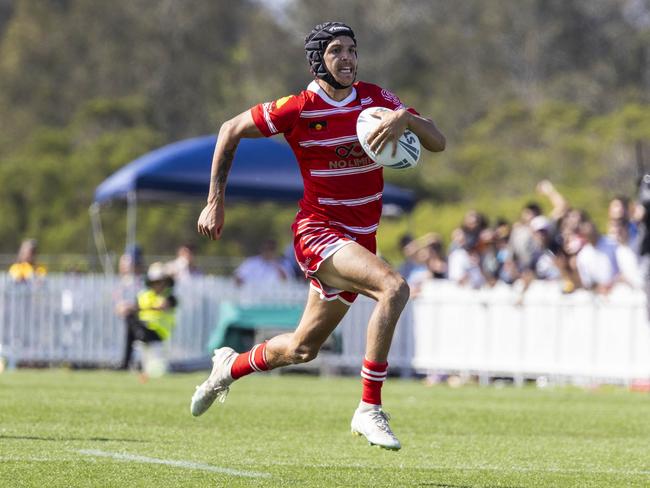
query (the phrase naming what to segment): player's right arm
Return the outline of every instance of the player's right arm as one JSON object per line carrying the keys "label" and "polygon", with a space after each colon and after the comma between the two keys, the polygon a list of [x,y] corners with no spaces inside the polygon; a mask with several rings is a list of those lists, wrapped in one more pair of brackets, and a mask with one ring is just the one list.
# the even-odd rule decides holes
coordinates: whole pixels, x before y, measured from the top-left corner
{"label": "player's right arm", "polygon": [[220,128],[212,162],[209,192],[207,203],[199,217],[197,225],[199,233],[213,240],[219,239],[222,233],[225,216],[225,192],[227,180],[239,141],[243,138],[263,137],[264,135],[255,124],[249,109],[223,124]]}
{"label": "player's right arm", "polygon": [[223,124],[220,130],[213,158],[209,193],[207,205],[202,211],[198,221],[198,232],[214,240],[221,236],[224,222],[224,202],[226,182],[235,154],[238,143],[243,138],[267,137],[290,131],[298,119],[301,108],[301,98],[296,96],[287,96],[272,102],[259,104]]}

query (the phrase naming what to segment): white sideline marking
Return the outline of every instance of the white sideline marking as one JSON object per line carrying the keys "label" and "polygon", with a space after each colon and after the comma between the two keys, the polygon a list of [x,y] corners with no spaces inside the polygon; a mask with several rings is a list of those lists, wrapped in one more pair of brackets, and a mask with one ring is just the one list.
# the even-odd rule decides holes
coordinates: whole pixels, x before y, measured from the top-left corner
{"label": "white sideline marking", "polygon": [[98,450],[86,449],[88,450],[78,450],[79,454],[98,457],[105,457],[123,461],[156,464],[176,467],[214,472],[236,476],[256,478],[269,478],[271,474],[258,472],[238,470],[189,461],[160,459],[137,455],[109,452]]}

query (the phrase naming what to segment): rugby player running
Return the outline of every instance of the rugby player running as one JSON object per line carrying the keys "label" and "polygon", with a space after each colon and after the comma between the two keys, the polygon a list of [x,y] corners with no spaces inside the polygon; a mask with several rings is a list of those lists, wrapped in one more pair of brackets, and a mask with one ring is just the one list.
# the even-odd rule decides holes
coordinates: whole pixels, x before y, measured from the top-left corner
{"label": "rugby player running", "polygon": [[239,141],[243,138],[268,137],[282,132],[295,153],[304,181],[304,194],[293,226],[295,257],[311,284],[305,310],[295,331],[278,335],[240,355],[227,346],[214,351],[212,374],[196,389],[191,402],[191,413],[195,416],[203,414],[217,398],[223,403],[233,381],[252,373],[310,361],[316,357],[323,343],[338,325],[359,293],[377,301],[368,324],[365,357],[362,363],[362,397],[350,423],[352,432],[366,437],[370,444],[396,450],[402,446],[390,428],[381,400],[381,387],[387,376],[387,359],[396,323],[409,298],[409,287],[400,275],[376,255],[376,232],[381,215],[383,180],[382,167],[372,161],[361,148],[356,135],[356,120],[363,109],[374,106],[388,107],[393,111],[382,112],[380,126],[367,137],[373,151],[380,151],[389,144],[394,145],[407,128],[415,133],[426,150],[437,152],[445,149],[445,139],[432,121],[405,107],[395,95],[379,86],[355,80],[357,71],[357,45],[352,28],[340,22],[328,22],[315,26],[305,40],[305,50],[314,79],[302,93],[253,107],[221,125],[213,158],[208,201],[198,220],[198,233],[219,240],[224,227],[226,182]]}

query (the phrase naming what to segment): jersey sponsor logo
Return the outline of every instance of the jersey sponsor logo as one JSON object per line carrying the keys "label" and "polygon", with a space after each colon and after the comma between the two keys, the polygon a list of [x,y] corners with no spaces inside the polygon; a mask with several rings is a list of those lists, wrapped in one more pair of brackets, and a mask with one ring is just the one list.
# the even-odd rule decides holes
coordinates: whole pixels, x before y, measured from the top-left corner
{"label": "jersey sponsor logo", "polygon": [[365,157],[351,159],[333,160],[328,163],[330,169],[354,168],[359,167],[369,166],[373,164],[373,161],[367,156],[363,156]]}
{"label": "jersey sponsor logo", "polygon": [[373,162],[367,155],[361,146],[358,142],[338,145],[335,149],[336,156],[341,159],[329,161],[329,168],[334,169],[349,168],[365,166],[372,164]]}
{"label": "jersey sponsor logo", "polygon": [[401,106],[401,102],[400,100],[396,95],[389,91],[382,88],[381,93],[381,94],[383,98],[397,106]]}
{"label": "jersey sponsor logo", "polygon": [[358,142],[356,143],[346,144],[337,146],[335,149],[336,154],[341,158],[346,158],[350,156],[355,157],[360,157],[366,154],[365,152],[360,144]]}

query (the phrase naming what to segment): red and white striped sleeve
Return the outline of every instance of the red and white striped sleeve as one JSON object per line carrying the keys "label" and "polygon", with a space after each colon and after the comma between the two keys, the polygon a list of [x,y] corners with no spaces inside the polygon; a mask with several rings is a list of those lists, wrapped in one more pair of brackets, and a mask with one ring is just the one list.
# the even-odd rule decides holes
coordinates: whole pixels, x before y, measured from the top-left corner
{"label": "red and white striped sleeve", "polygon": [[251,108],[251,113],[254,121],[259,130],[267,137],[282,133],[289,132],[294,126],[299,119],[301,107],[302,109],[301,97],[294,95],[290,95],[274,101],[258,104]]}

